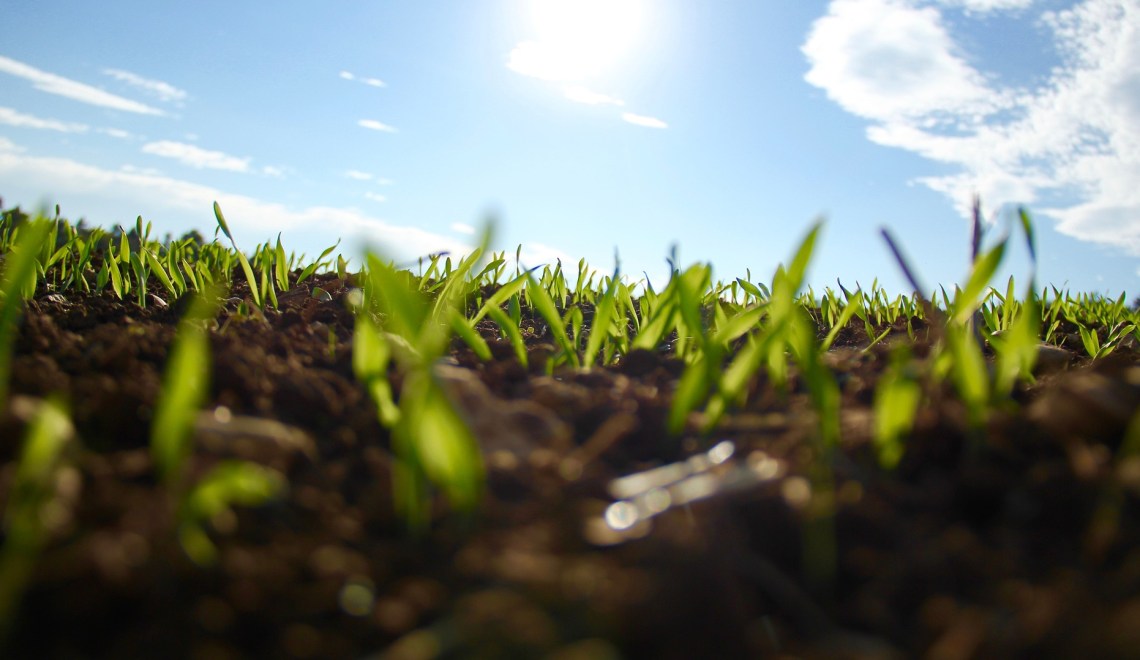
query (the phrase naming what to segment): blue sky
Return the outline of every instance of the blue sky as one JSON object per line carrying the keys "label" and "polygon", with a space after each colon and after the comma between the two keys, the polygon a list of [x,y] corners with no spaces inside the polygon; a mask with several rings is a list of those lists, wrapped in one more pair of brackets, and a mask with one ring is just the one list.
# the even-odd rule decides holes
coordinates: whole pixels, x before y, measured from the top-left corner
{"label": "blue sky", "polygon": [[[625,274],[663,281],[671,245],[678,245],[681,262],[711,261],[717,277],[768,281],[817,217],[827,221],[809,279],[817,287],[878,281],[896,292],[906,288],[877,230],[886,225],[897,235],[928,289],[962,280],[968,267],[968,207],[976,192],[1000,234],[1011,204],[1026,203],[1037,221],[1040,257],[1038,280],[1075,291],[1140,294],[1140,0],[798,0],[791,2],[648,0],[519,0],[317,3],[181,3],[0,0],[5,37],[0,47],[0,190],[5,206],[61,203],[65,214],[107,227],[145,217],[160,235],[195,229],[213,235],[212,201],[219,201],[244,248],[282,234],[286,247],[312,256],[338,239],[349,257],[371,242],[401,260],[445,248],[461,253],[484,216],[498,217],[496,247],[512,252],[521,242],[528,266],[562,258],[572,270],[580,256],[607,272],[618,249]],[[1029,271],[1025,248],[1018,242],[1004,272],[1024,281]]]}

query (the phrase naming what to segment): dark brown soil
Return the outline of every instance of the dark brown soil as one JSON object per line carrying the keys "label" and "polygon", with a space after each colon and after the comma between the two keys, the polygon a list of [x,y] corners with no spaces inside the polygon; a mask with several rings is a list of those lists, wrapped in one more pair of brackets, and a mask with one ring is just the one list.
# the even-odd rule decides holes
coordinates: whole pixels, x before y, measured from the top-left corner
{"label": "dark brown soil", "polygon": [[[745,658],[749,657],[1140,658],[1140,458],[1116,458],[1127,425],[1140,406],[1140,354],[1132,344],[1094,364],[1062,351],[1043,364],[1037,384],[1016,391],[1016,403],[995,411],[984,430],[972,433],[950,389],[924,408],[898,469],[880,470],[870,443],[872,393],[889,357],[889,340],[864,353],[862,331],[846,330],[828,359],[842,386],[842,447],[833,465],[833,493],[819,492],[812,408],[795,375],[786,393],[758,378],[743,409],[728,414],[715,436],[670,438],[663,427],[681,366],[666,353],[635,352],[614,366],[587,371],[524,369],[489,327],[484,331],[496,358],[484,364],[458,343],[438,374],[473,426],[484,450],[489,486],[476,516],[449,516],[442,501],[429,533],[414,539],[392,510],[389,438],[351,368],[352,317],[343,303],[346,284],[325,274],[283,297],[280,310],[240,319],[229,303],[212,335],[212,388],[195,437],[194,475],[227,456],[253,460],[283,471],[290,485],[285,498],[213,523],[220,559],[213,568],[193,565],[176,542],[170,507],[148,456],[149,431],[167,353],[183,304],[138,306],[109,297],[40,292],[26,310],[16,344],[10,404],[0,420],[0,494],[9,492],[31,397],[65,394],[82,448],[72,456],[70,512],[43,551],[4,656],[34,658],[433,658]],[[612,479],[699,454],[725,438],[735,442],[735,457],[711,472],[719,493],[619,534],[602,523]],[[554,350],[535,321],[531,364]],[[325,303],[306,295],[315,283],[333,294]],[[817,515],[834,503],[834,518]]]}

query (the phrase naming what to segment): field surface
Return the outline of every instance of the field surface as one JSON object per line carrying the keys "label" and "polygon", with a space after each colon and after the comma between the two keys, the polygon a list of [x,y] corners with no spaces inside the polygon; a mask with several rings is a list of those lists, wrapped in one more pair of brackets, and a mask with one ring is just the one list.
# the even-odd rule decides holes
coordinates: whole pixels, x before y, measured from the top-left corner
{"label": "field surface", "polygon": [[[374,384],[383,381],[398,404],[417,373],[394,359],[379,382],[360,377],[358,275],[329,271],[299,280],[299,267],[285,275],[291,286],[259,309],[239,269],[205,324],[207,383],[191,424],[182,470],[186,483],[199,482],[218,465],[256,465],[281,478],[274,495],[207,510],[200,527],[186,526],[155,457],[153,431],[175,338],[192,302],[151,277],[144,308],[134,296],[39,283],[13,327],[8,399],[0,417],[0,496],[11,516],[22,452],[44,400],[59,399],[74,430],[51,477],[34,555],[9,613],[6,657],[581,658],[815,657],[834,658],[1140,657],[1140,350],[1131,336],[1094,361],[1076,323],[1056,323],[1026,377],[990,400],[980,418],[948,377],[924,382],[922,396],[894,458],[884,454],[875,395],[904,369],[928,374],[943,351],[940,321],[918,318],[866,324],[853,318],[833,334],[817,360],[792,360],[782,381],[761,368],[709,427],[706,405],[674,413],[678,386],[695,361],[673,329],[651,348],[623,345],[588,368],[572,365],[546,316],[525,298],[515,311],[526,358],[490,315],[470,324],[490,352],[479,356],[476,342],[448,336],[442,356],[423,367],[476,443],[479,496],[468,512],[447,503],[447,485],[427,489],[417,523],[393,497],[404,466],[392,424],[381,423]],[[579,302],[583,320],[573,346],[581,355],[602,299]],[[726,342],[718,375],[750,346],[743,333]],[[804,315],[818,343],[832,330],[818,306]],[[835,385],[835,407],[824,409],[814,384],[824,372]],[[7,527],[4,577],[19,573],[14,533]],[[821,444],[821,410],[830,410],[837,432],[833,445]],[[981,354],[993,375],[995,351],[983,340]]]}

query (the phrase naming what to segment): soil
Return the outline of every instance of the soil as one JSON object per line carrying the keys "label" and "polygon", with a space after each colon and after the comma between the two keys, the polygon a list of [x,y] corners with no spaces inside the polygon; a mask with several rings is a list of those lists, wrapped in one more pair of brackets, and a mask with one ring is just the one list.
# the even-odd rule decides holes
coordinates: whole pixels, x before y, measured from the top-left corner
{"label": "soil", "polygon": [[[236,457],[268,465],[288,477],[289,491],[276,501],[215,519],[209,529],[220,555],[213,567],[193,564],[178,544],[168,500],[148,455],[149,430],[169,346],[186,305],[154,290],[145,309],[112,296],[41,291],[27,304],[14,349],[10,403],[0,419],[0,490],[5,500],[34,398],[63,393],[80,440],[59,489],[63,506],[24,595],[5,657],[52,658],[531,658],[851,658],[1140,657],[1140,458],[1117,457],[1129,422],[1140,408],[1140,351],[1131,343],[1095,363],[1078,356],[1079,338],[1043,353],[1035,384],[1019,386],[1009,404],[995,409],[983,429],[971,429],[963,407],[947,387],[923,407],[898,468],[880,469],[871,441],[873,391],[899,341],[921,358],[930,352],[924,329],[911,341],[903,327],[869,350],[862,330],[846,329],[826,359],[842,386],[842,440],[830,476],[821,476],[810,398],[794,372],[784,391],[758,376],[743,407],[729,412],[713,436],[669,436],[664,425],[682,366],[668,351],[636,351],[605,368],[543,372],[544,358],[555,350],[540,319],[527,319],[531,370],[522,367],[492,326],[480,327],[495,357],[482,363],[460,342],[436,372],[480,440],[487,472],[486,495],[475,515],[456,516],[439,500],[428,532],[412,536],[392,508],[390,437],[352,371],[352,317],[343,302],[349,284],[328,273],[309,280],[281,299],[280,309],[242,317],[231,298],[210,337],[213,364],[209,400],[198,421],[190,471],[198,476],[219,460]],[[701,471],[692,502],[649,503],[658,515],[626,529],[604,522],[618,478],[680,461]],[[323,301],[308,295],[317,284],[332,295]]]}

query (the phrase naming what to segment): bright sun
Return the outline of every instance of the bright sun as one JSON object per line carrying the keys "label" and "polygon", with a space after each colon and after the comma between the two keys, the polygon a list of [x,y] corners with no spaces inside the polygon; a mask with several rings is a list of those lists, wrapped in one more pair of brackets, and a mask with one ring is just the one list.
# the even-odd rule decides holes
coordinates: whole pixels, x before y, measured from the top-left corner
{"label": "bright sun", "polygon": [[641,0],[531,0],[531,15],[538,39],[521,43],[511,55],[510,67],[521,73],[545,79],[567,82],[580,82],[597,76],[612,66],[635,41],[640,31],[642,16]]}

